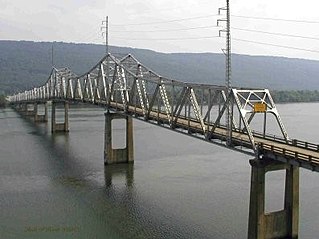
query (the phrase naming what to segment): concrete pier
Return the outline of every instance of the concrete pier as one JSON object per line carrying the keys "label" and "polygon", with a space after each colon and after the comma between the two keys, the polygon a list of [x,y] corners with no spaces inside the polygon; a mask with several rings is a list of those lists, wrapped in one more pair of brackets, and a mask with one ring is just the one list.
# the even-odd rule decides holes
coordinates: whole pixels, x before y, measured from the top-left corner
{"label": "concrete pier", "polygon": [[26,110],[26,104],[22,103],[20,103],[15,105],[14,104],[14,108],[19,114],[24,115],[24,114]]}
{"label": "concrete pier", "polygon": [[[22,115],[29,117],[34,117],[35,113],[35,108],[33,103],[24,103],[22,106]],[[29,106],[31,105],[32,107]]]}
{"label": "concrete pier", "polygon": [[[133,122],[131,117],[122,114],[116,113],[112,113],[108,112],[106,113],[105,114],[105,137],[104,160],[104,164],[130,163],[134,162],[133,136]],[[125,148],[115,149],[112,146],[112,120],[114,120],[115,119],[124,119],[126,124],[126,144]]]}
{"label": "concrete pier", "polygon": [[[68,119],[69,103],[66,101],[52,101],[52,107],[51,126],[51,131],[52,133],[59,132],[69,132],[69,124]],[[57,123],[56,118],[56,108],[59,104],[64,106],[64,122],[60,123],[62,122]]]}
{"label": "concrete pier", "polygon": [[[299,169],[298,167],[275,161],[268,159],[254,159],[249,161],[252,167],[250,201],[248,233],[248,239],[277,239],[282,238],[296,239],[298,238],[299,216]],[[284,209],[279,211],[265,213],[265,173],[276,170],[286,170],[285,186]]]}
{"label": "concrete pier", "polygon": [[[41,103],[37,102],[38,103],[34,103],[34,121],[37,122],[48,122],[48,114],[47,103],[45,102]],[[39,114],[39,105],[43,105],[44,109],[44,114],[42,115]]]}

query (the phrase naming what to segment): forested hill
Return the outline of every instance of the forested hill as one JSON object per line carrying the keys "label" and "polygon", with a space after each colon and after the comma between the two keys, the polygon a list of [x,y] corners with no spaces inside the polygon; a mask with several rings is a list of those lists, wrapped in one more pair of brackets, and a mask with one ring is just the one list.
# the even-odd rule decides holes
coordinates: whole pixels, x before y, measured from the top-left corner
{"label": "forested hill", "polygon": [[[98,62],[105,55],[105,47],[102,45],[66,43],[56,42],[52,43],[46,42],[12,41],[0,41],[0,93],[10,93],[17,90],[22,90],[43,84],[47,79],[51,70],[51,48],[54,44],[54,65],[57,67],[68,67],[79,75],[83,74]],[[232,54],[232,77],[234,86],[268,88],[278,90],[319,90],[319,61],[286,58],[265,56],[253,56]],[[141,62],[161,75],[178,80],[189,82],[208,83],[222,85],[224,84],[224,65],[225,60],[223,54],[203,53],[181,53],[167,54],[156,52],[149,50],[118,47],[113,47],[109,48],[112,54],[121,55],[131,53]]]}

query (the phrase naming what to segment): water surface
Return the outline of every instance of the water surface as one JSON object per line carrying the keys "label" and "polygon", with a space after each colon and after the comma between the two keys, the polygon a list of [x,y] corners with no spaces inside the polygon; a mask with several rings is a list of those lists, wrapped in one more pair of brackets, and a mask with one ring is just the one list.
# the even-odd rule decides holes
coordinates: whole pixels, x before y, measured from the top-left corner
{"label": "water surface", "polygon": [[[243,154],[140,121],[134,120],[135,163],[131,165],[115,165],[104,167],[103,160],[104,126],[103,108],[70,108],[70,133],[64,134],[50,135],[50,124],[37,124],[22,118],[12,109],[0,109],[0,232],[1,238],[164,238],[204,238],[235,239],[247,237],[250,179],[250,166],[248,162],[251,156]],[[277,105],[284,123],[291,138],[303,139],[318,143],[319,127],[319,103]],[[319,174],[301,168],[300,183],[300,238],[317,238],[319,231],[319,208],[317,204],[319,196]],[[281,175],[274,175],[269,181],[270,207],[281,207]],[[115,133],[123,134],[122,127],[115,125]]]}

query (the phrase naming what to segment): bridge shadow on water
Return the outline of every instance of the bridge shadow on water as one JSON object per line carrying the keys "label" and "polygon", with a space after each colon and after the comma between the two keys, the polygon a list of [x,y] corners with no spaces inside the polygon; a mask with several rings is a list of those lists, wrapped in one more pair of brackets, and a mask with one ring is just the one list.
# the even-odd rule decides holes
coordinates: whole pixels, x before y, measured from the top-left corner
{"label": "bridge shadow on water", "polygon": [[[195,230],[191,230],[183,221],[177,222],[181,219],[165,215],[165,211],[161,210],[156,203],[140,195],[141,188],[136,188],[134,176],[136,169],[136,164],[126,164],[108,165],[104,166],[103,157],[103,148],[99,149],[100,158],[94,153],[92,159],[88,158],[81,143],[74,139],[79,136],[74,125],[73,131],[67,134],[63,133],[50,134],[50,124],[35,123],[30,119],[21,119],[28,129],[28,134],[33,135],[35,142],[48,153],[43,160],[47,165],[48,173],[50,180],[62,193],[69,205],[71,213],[75,209],[74,205],[79,204],[81,208],[85,208],[91,215],[84,219],[85,224],[92,224],[92,222],[85,222],[92,219],[94,224],[91,229],[84,229],[75,234],[81,238],[86,234],[88,239],[93,236],[91,233],[96,230],[97,225],[103,224],[105,228],[99,228],[95,233],[108,239],[110,231],[113,231],[122,238],[175,238],[184,234],[188,230],[189,237],[184,238],[194,238],[199,235],[203,238],[210,238],[208,232]],[[154,216],[149,212],[155,212]],[[63,215],[61,219],[63,222]]]}
{"label": "bridge shadow on water", "polygon": [[[47,158],[42,159],[48,164],[49,173],[49,177],[55,185],[63,190],[63,194],[70,203],[70,211],[74,210],[72,204],[79,204],[84,208],[94,215],[94,225],[91,227],[97,227],[97,225],[104,224],[105,228],[100,228],[97,232],[92,232],[97,229],[84,229],[75,234],[82,238],[86,235],[90,238],[97,235],[109,237],[111,231],[120,236],[119,238],[149,238],[155,236],[161,238],[160,225],[155,224],[153,218],[149,218],[145,210],[144,206],[139,205],[134,186],[134,164],[126,164],[110,165],[104,166],[102,148],[100,154],[100,163],[96,164],[96,158],[94,164],[100,168],[90,165],[90,159],[86,158],[78,152],[80,144],[75,146],[73,140],[76,135],[61,133],[50,134],[50,124],[35,123],[30,119],[22,119],[24,124],[26,124],[28,129],[28,134],[35,136],[35,140],[47,153]],[[89,218],[83,220],[91,220]]]}
{"label": "bridge shadow on water", "polygon": [[[49,174],[53,182],[57,184],[64,189],[69,197],[78,202],[100,219],[96,223],[104,223],[109,227],[113,228],[125,238],[136,238],[140,236],[144,238],[154,237],[159,238],[174,238],[178,235],[186,235],[182,232],[185,227],[185,223],[170,224],[170,220],[180,218],[169,218],[164,228],[171,228],[170,232],[166,232],[161,231],[163,217],[159,221],[155,215],[150,215],[149,211],[156,210],[147,208],[143,203],[146,198],[141,198],[138,192],[142,188],[135,188],[134,180],[135,170],[134,164],[121,164],[104,166],[103,161],[103,155],[101,146],[95,146],[95,150],[98,149],[99,153],[94,153],[90,159],[90,153],[83,154],[86,150],[81,143],[85,141],[74,140],[80,135],[76,132],[67,134],[61,133],[51,134],[48,124],[36,124],[31,120],[27,120],[28,128],[32,130],[28,133],[35,136],[37,140],[49,155],[46,161],[51,169]],[[190,233],[190,237],[201,235],[200,238],[210,238],[209,232],[194,230],[194,234]],[[158,215],[162,215],[162,213],[157,211]],[[105,232],[100,231],[101,235]],[[97,137],[91,135],[88,137]]]}

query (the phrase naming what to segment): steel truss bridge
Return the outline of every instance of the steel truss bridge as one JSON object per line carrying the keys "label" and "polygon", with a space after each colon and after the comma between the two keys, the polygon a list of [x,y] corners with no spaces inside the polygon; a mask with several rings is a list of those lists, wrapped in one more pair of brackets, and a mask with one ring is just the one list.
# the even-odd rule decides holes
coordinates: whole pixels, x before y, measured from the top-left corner
{"label": "steel truss bridge", "polygon": [[[43,85],[8,97],[9,102],[19,110],[28,110],[22,105],[31,104],[40,104],[48,101],[57,102],[83,102],[107,108],[107,112],[115,112],[130,118],[136,118],[154,124],[219,145],[253,155],[255,159],[251,162],[252,168],[252,177],[249,230],[249,238],[280,238],[280,236],[292,236],[286,238],[291,238],[298,233],[298,225],[299,191],[299,167],[319,172],[319,145],[295,139],[290,139],[269,91],[265,89],[255,89],[233,88],[228,92],[224,86],[201,84],[186,83],[163,77],[146,67],[131,55],[118,59],[109,53],[84,75],[78,76],[67,68],[58,69],[53,68],[47,82]],[[259,185],[264,185],[265,172],[284,168],[287,172],[286,177],[285,210],[266,215],[262,206],[263,202],[258,195],[264,195],[264,189]],[[115,153],[106,149],[104,154],[119,157],[125,155],[132,158],[132,152],[119,152]],[[230,127],[226,127],[225,120],[228,108],[232,120]],[[270,134],[268,129],[270,124],[278,129],[279,135]],[[106,141],[110,140],[108,135],[110,131],[106,121]],[[261,128],[260,132],[254,130],[256,124]]]}
{"label": "steel truss bridge", "polygon": [[[267,89],[232,89],[228,95],[225,87],[213,85],[185,83],[163,77],[149,69],[135,59],[131,54],[119,60],[110,54],[105,57],[87,73],[78,77],[69,68],[53,69],[45,85],[8,97],[11,103],[36,102],[55,100],[65,100],[75,102],[84,102],[99,105],[116,112],[120,111],[130,116],[155,124],[217,144],[259,156],[266,155],[274,159],[309,169],[319,171],[319,145],[289,138],[272,97]],[[261,113],[255,110],[256,104],[264,104],[266,108],[263,121],[263,132],[256,132],[251,129],[251,123],[256,115]],[[271,115],[275,118],[281,132],[279,136],[271,135],[266,133],[267,115]],[[227,130],[224,119],[228,104],[231,109],[231,117],[233,121],[231,129],[231,144],[226,144]]]}

